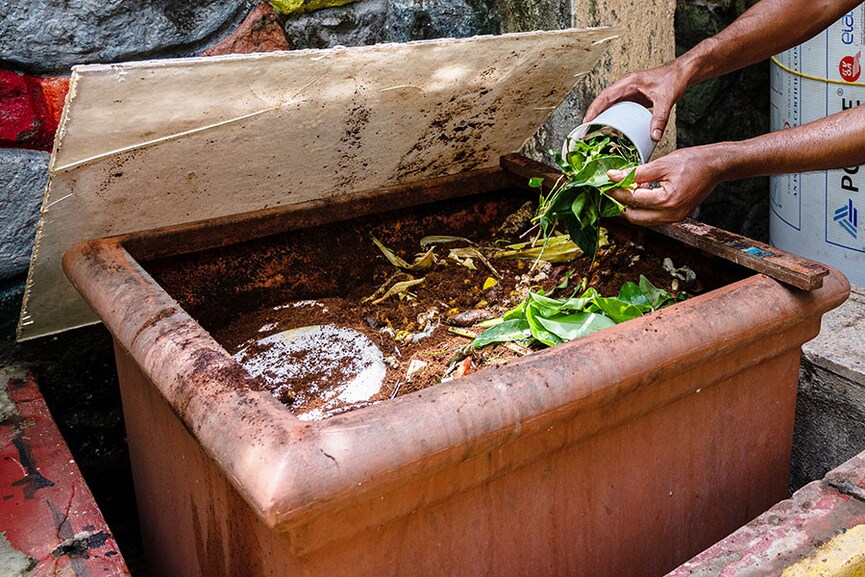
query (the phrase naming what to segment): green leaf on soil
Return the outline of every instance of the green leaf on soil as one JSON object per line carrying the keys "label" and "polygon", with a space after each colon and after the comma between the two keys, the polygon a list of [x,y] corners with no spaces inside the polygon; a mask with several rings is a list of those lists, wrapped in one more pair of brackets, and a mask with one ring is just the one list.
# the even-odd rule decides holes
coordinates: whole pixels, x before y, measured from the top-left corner
{"label": "green leaf on soil", "polygon": [[[624,283],[618,297],[604,297],[594,288],[587,288],[580,297],[562,298],[553,298],[540,292],[530,292],[526,299],[505,313],[498,325],[483,332],[473,344],[476,349],[492,342],[525,339],[523,322],[527,325],[531,337],[539,343],[550,346],[581,337],[601,329],[638,317],[676,301],[677,297],[655,286],[645,277],[641,275],[639,284],[631,282]],[[509,331],[514,327],[520,327],[519,334]],[[484,336],[493,329],[498,329],[489,336]],[[512,335],[513,339],[506,339],[505,335]],[[497,328],[506,323],[506,328]]]}
{"label": "green leaf on soil", "polygon": [[531,336],[531,331],[528,322],[524,319],[519,318],[504,321],[484,331],[473,341],[472,346],[475,348],[483,347],[493,343],[519,341]]}
{"label": "green leaf on soil", "polygon": [[576,339],[607,327],[614,326],[617,322],[604,315],[595,313],[582,312],[550,319],[542,318],[537,319],[545,329],[554,334],[562,341],[568,341]]}

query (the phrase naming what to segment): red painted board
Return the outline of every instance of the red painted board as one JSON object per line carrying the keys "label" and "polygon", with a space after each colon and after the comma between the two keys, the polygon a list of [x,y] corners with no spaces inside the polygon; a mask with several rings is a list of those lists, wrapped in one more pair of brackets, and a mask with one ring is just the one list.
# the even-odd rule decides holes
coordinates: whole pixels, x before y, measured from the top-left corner
{"label": "red painted board", "polygon": [[28,556],[31,570],[25,575],[90,577],[101,576],[129,576],[125,563],[96,503],[55,424],[33,378],[24,371],[0,368],[0,396],[6,391],[13,404],[11,410],[0,401],[0,521],[0,530],[13,549]]}

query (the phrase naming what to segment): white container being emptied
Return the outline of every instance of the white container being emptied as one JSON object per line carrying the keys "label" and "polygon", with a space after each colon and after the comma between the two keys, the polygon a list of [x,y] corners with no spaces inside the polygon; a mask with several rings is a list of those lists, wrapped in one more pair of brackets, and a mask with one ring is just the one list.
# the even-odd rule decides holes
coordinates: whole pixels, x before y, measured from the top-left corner
{"label": "white container being emptied", "polygon": [[623,101],[611,105],[590,122],[584,123],[578,126],[570,132],[563,145],[562,154],[564,158],[573,148],[574,143],[586,136],[589,132],[601,127],[612,128],[628,139],[637,149],[640,156],[641,163],[646,163],[654,151],[656,144],[651,138],[651,131],[650,126],[652,115],[648,109],[637,103],[629,101]]}
{"label": "white container being emptied", "polygon": [[[839,268],[853,284],[865,286],[865,231],[859,226],[858,211],[865,203],[865,173],[858,165],[844,169],[775,176],[771,178],[770,235],[772,244],[780,248]],[[773,58],[771,69],[770,129],[777,130],[798,126],[859,105],[865,97],[865,81],[860,64],[865,34],[865,5],[860,5],[816,37]]]}

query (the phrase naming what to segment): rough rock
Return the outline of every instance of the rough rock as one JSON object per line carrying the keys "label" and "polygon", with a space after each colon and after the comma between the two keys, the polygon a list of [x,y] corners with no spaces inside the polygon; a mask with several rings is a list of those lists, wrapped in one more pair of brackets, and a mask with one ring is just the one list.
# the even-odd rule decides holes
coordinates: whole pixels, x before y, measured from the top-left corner
{"label": "rough rock", "polygon": [[227,37],[215,45],[202,52],[200,56],[212,56],[230,54],[243,54],[259,52],[266,52],[293,49],[286,37],[279,17],[269,3],[264,2],[255,7],[241,24]]}
{"label": "rough rock", "polygon": [[289,15],[285,21],[285,31],[289,41],[297,48],[326,48],[338,45],[347,46],[355,46],[370,45],[388,41],[389,37],[386,27],[388,0],[363,0],[345,6],[320,10],[313,13]]}
{"label": "rough rock", "polygon": [[494,0],[462,0],[417,2],[413,0],[391,0],[388,15],[388,29],[392,35],[389,41],[404,41],[452,37],[457,38],[486,34],[497,34],[500,28],[497,4]]}
{"label": "rough rock", "polygon": [[7,149],[0,149],[0,222],[4,223],[0,229],[0,280],[9,279],[26,271],[28,267],[34,240],[44,190],[47,183],[49,154],[45,152]]}
{"label": "rough rock", "polygon": [[47,0],[0,2],[0,66],[36,73],[66,73],[75,64],[190,55],[234,28],[243,20],[252,4],[249,0],[227,0],[219,2],[200,0],[152,0],[148,2],[130,2],[123,0],[79,0],[75,2],[54,2]]}
{"label": "rough rock", "polygon": [[494,0],[438,0],[419,2],[412,0],[362,0],[345,6],[320,10],[313,13],[293,15],[286,18],[285,28],[290,41],[298,48],[324,48],[338,45],[347,46],[369,45],[384,42],[393,42],[450,37],[465,37],[474,35],[499,33],[498,11]]}
{"label": "rough rock", "polygon": [[[535,2],[527,2],[520,0],[499,0],[499,7],[501,15],[501,28],[503,32],[527,31],[536,29],[541,30],[548,30],[563,29],[572,25],[571,1]],[[577,2],[577,9],[583,9],[582,2]]]}

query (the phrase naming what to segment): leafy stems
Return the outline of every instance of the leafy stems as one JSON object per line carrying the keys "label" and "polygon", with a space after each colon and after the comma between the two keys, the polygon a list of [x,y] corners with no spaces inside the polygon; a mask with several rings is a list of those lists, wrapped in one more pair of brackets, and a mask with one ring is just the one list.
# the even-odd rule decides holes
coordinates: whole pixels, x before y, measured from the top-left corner
{"label": "leafy stems", "polygon": [[[613,188],[626,188],[633,185],[635,174],[634,169],[620,182],[613,181],[607,175],[608,170],[635,168],[640,159],[636,147],[617,133],[608,129],[600,129],[589,134],[581,140],[571,143],[571,149],[565,158],[559,153],[550,151],[563,173],[546,196],[541,192],[538,209],[533,220],[539,226],[539,237],[546,242],[552,235],[557,224],[563,224],[574,242],[588,255],[595,256],[598,249],[599,219],[619,215],[626,207],[608,195]],[[529,180],[529,186],[542,190],[543,178],[536,177]]]}

